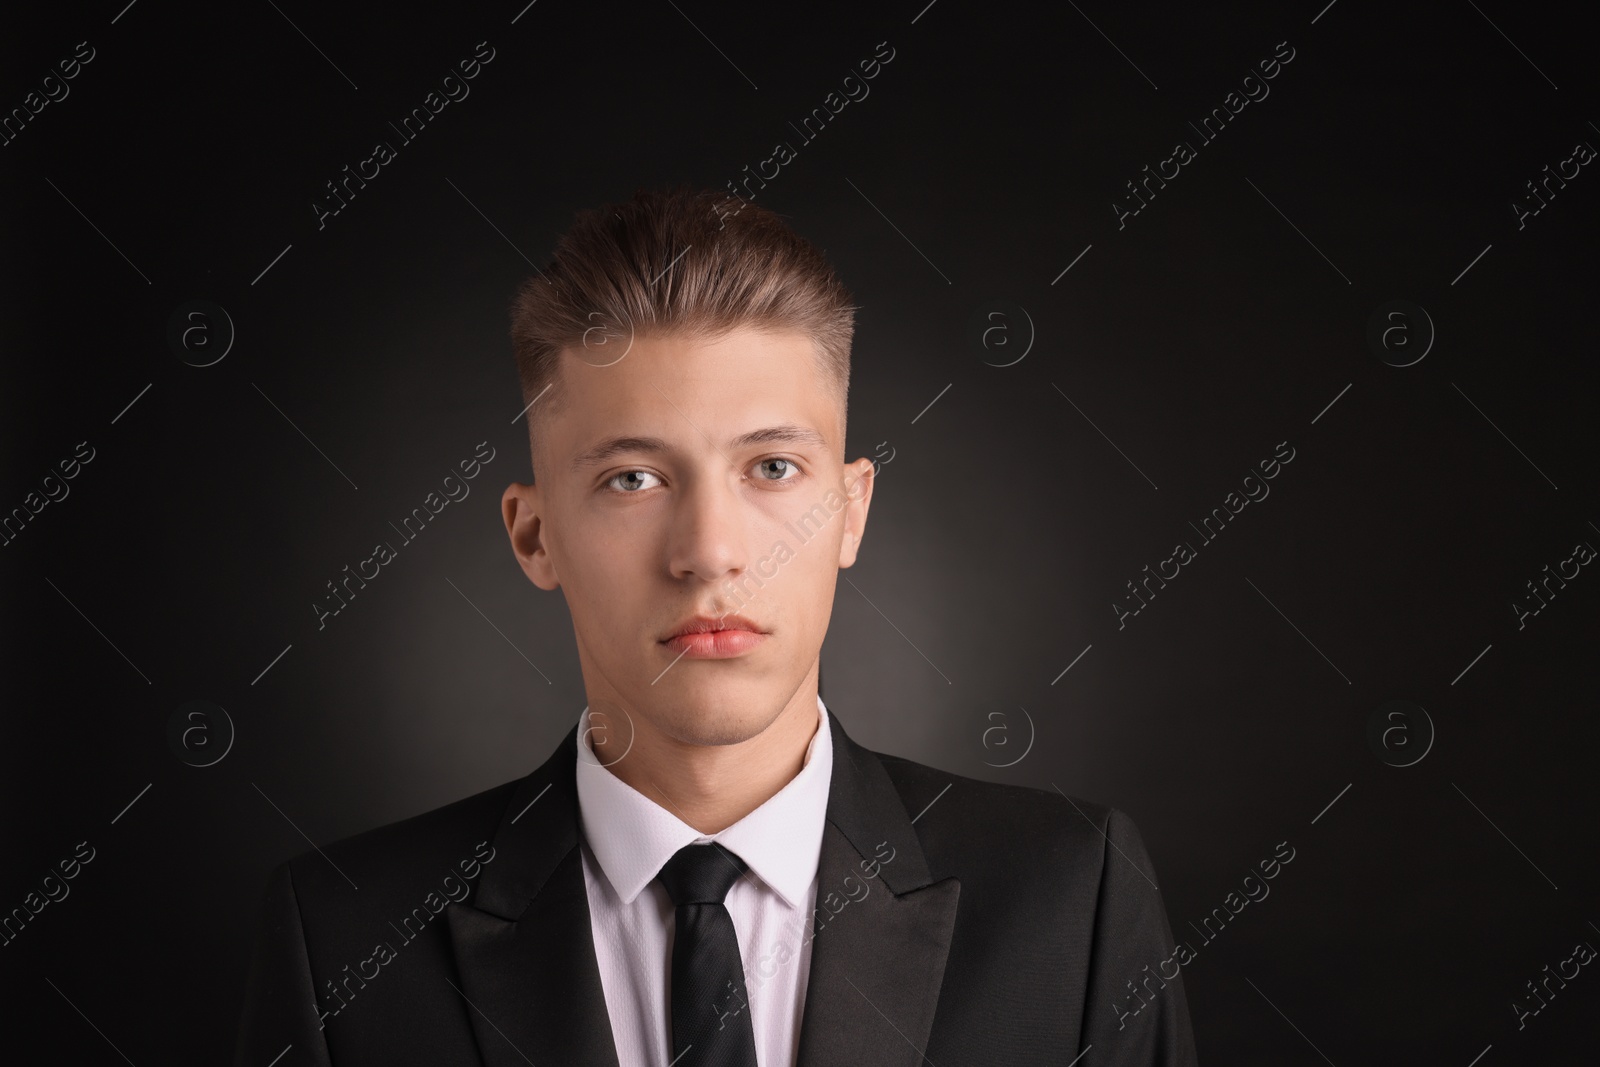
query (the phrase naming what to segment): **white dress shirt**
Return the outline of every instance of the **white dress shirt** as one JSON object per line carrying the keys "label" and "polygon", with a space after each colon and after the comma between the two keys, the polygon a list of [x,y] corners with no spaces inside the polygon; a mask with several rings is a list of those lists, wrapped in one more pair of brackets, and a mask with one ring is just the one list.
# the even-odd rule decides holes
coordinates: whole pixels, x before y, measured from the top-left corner
{"label": "white dress shirt", "polygon": [[817,899],[817,874],[833,759],[827,709],[818,696],[818,727],[807,749],[803,767],[783,788],[751,813],[715,835],[704,835],[621,780],[597,759],[588,741],[588,708],[579,717],[576,783],[585,844],[582,855],[595,949],[620,1067],[667,1067],[672,1062],[669,993],[676,908],[656,876],[663,865],[685,845],[717,841],[743,859],[750,870],[730,888],[725,903],[737,935],[745,973],[750,1015],[759,1067],[792,1067],[796,1059],[811,953],[811,920]]}

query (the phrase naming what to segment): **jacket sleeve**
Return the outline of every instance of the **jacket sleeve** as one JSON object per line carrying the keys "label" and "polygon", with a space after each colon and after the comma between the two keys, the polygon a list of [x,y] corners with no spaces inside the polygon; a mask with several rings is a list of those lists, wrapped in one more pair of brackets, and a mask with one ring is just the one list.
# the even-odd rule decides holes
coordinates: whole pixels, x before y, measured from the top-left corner
{"label": "jacket sleeve", "polygon": [[331,1067],[331,1057],[323,1035],[299,907],[288,860],[283,862],[269,876],[262,917],[249,975],[234,1058],[234,1067],[266,1067],[291,1046],[292,1056],[283,1062]]}
{"label": "jacket sleeve", "polygon": [[1134,821],[1122,811],[1111,809],[1104,828],[1105,848],[1094,925],[1080,1053],[1092,1045],[1094,1052],[1084,1062],[1104,1067],[1197,1067],[1197,1057],[1181,972],[1181,966],[1151,861]]}

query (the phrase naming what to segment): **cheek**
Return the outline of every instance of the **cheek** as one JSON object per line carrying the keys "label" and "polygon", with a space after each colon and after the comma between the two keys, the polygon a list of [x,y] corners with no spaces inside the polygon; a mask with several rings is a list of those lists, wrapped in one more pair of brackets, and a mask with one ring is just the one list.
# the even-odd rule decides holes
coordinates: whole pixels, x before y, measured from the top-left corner
{"label": "cheek", "polygon": [[825,588],[831,588],[837,576],[840,538],[838,530],[829,527],[799,547],[786,569],[792,572],[795,583],[818,593]]}
{"label": "cheek", "polygon": [[584,615],[601,617],[616,616],[629,602],[629,594],[640,596],[639,590],[649,588],[651,554],[645,547],[652,540],[644,531],[614,519],[604,521],[565,521],[560,524],[560,533],[551,539],[551,557],[570,604],[581,604]]}
{"label": "cheek", "polygon": [[809,623],[825,626],[833,601],[839,573],[838,560],[843,528],[843,515],[835,515],[827,526],[813,532],[807,540],[799,541],[792,529],[778,531],[774,537],[789,546],[790,553],[783,565],[767,564],[768,569],[775,569],[778,575],[768,583],[778,591],[798,621],[803,618]]}

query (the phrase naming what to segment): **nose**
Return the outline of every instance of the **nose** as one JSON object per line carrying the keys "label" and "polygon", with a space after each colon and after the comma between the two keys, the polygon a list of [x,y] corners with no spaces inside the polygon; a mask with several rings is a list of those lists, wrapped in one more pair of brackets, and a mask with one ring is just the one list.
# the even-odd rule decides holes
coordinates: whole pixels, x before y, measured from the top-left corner
{"label": "nose", "polygon": [[712,583],[741,573],[748,565],[746,506],[737,487],[725,478],[709,475],[692,478],[674,500],[668,550],[669,569],[674,578],[696,577]]}

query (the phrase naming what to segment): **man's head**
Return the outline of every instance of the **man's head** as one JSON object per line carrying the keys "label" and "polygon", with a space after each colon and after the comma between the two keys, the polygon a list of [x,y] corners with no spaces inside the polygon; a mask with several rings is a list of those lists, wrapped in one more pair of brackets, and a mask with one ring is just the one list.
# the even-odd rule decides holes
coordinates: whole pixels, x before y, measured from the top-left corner
{"label": "man's head", "polygon": [[738,327],[807,334],[830,386],[836,390],[841,423],[845,417],[855,312],[850,295],[819,250],[768,209],[713,192],[683,188],[664,192],[638,191],[630,201],[582,211],[557,243],[552,263],[523,284],[511,306],[511,333],[528,420],[536,482],[543,468],[539,429],[567,404],[563,369],[575,363],[601,369],[628,358],[638,337],[670,335],[712,338]]}
{"label": "man's head", "polygon": [[[615,721],[694,745],[731,744],[758,735],[798,700],[811,704],[818,654],[830,618],[838,569],[854,563],[870,501],[873,468],[867,459],[844,463],[845,419],[854,307],[823,255],[769,211],[708,193],[677,191],[583,212],[557,245],[553,263],[523,286],[512,308],[512,332],[529,420],[535,482],[506,489],[502,509],[514,550],[528,578],[542,589],[562,588],[573,620],[590,709],[617,712]],[[700,642],[666,641],[696,615],[763,632],[736,655],[706,659]]]}

